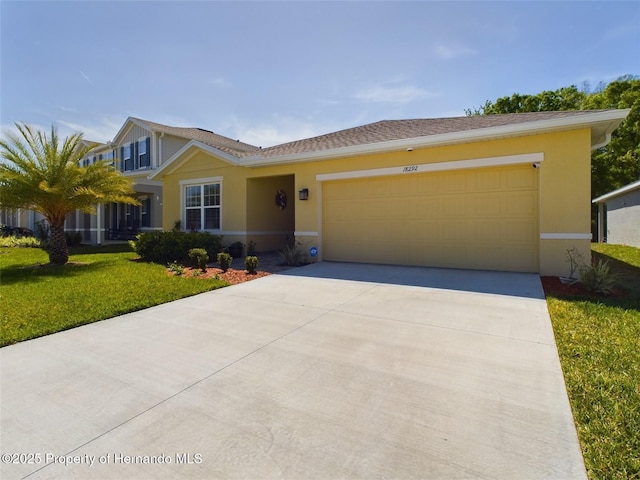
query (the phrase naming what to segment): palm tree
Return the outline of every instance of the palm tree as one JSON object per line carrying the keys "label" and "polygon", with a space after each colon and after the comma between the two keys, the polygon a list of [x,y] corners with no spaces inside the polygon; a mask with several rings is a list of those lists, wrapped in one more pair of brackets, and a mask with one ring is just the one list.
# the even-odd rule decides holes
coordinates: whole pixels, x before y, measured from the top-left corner
{"label": "palm tree", "polygon": [[50,136],[43,132],[32,129],[29,125],[15,123],[20,135],[8,134],[6,140],[0,140],[1,156],[6,161],[0,161],[0,206],[7,208],[29,208],[43,215],[50,225],[50,238],[48,251],[50,264],[61,265],[67,263],[69,255],[64,232],[65,216],[77,210],[87,213],[94,213],[97,204],[113,202],[139,205],[138,200],[133,197],[134,192],[131,180],[122,175],[106,162],[100,161],[86,167],[81,167],[79,162],[93,147],[83,144],[81,132],[65,138],[61,145],[56,129],[52,126]]}

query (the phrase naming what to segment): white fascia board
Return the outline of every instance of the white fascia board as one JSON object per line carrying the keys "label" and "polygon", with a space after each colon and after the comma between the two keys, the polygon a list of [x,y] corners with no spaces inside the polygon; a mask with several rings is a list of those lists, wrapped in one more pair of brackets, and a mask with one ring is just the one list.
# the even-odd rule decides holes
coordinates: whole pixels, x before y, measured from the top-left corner
{"label": "white fascia board", "polygon": [[[239,165],[238,158],[196,140],[191,140],[186,144],[160,167],[153,172],[149,177],[151,179],[160,178],[164,175],[170,173],[180,166],[185,161],[189,159],[198,150],[203,151],[212,155],[235,166]],[[192,155],[187,155],[188,151],[193,149],[194,151]]]}
{"label": "white fascia board", "polygon": [[640,180],[639,180],[603,195],[598,197],[591,202],[594,203],[605,203],[606,201],[633,190],[639,188],[640,188]]}
{"label": "white fascia board", "polygon": [[316,175],[316,181],[321,182],[325,181],[397,175],[458,170],[466,169],[514,165],[530,164],[541,163],[544,159],[544,154],[541,152],[534,153],[513,155],[497,157],[491,157],[453,161],[431,163],[427,164],[409,164],[402,166],[365,170],[340,172]]}
{"label": "white fascia board", "polygon": [[629,113],[630,109],[623,110],[611,110],[567,117],[557,118],[524,123],[470,130],[396,140],[317,151],[299,153],[270,158],[251,156],[240,159],[239,164],[245,166],[264,166],[281,164],[313,161],[405,149],[410,148],[420,148],[501,138],[510,136],[539,134],[547,132],[592,126],[597,123],[612,122],[611,130],[615,129]]}

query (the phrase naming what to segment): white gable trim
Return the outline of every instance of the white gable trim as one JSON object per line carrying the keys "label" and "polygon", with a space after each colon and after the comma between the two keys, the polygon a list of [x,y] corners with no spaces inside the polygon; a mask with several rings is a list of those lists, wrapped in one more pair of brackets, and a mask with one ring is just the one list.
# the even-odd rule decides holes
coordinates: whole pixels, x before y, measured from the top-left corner
{"label": "white gable trim", "polygon": [[535,164],[544,161],[544,154],[541,152],[535,153],[514,155],[497,157],[490,157],[475,159],[424,164],[410,164],[403,166],[375,169],[331,173],[316,175],[316,180],[320,182],[325,181],[347,179],[409,174],[456,170],[510,165],[529,164]]}
{"label": "white gable trim", "polygon": [[232,165],[238,165],[238,160],[237,158],[211,146],[205,144],[196,140],[191,140],[179,150],[160,167],[149,176],[150,179],[156,179],[173,172],[191,158],[199,151],[203,151],[231,164]]}
{"label": "white gable trim", "polygon": [[591,202],[593,203],[604,203],[608,200],[633,190],[640,188],[640,180],[637,181],[610,192],[604,195],[598,197]]}

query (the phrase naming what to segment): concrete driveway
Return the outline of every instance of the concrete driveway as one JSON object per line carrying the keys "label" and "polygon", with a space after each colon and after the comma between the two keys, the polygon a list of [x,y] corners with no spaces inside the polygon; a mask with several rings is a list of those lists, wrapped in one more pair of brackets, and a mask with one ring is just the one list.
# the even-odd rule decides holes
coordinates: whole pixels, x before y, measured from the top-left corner
{"label": "concrete driveway", "polygon": [[405,267],[323,263],[304,267],[1,349],[1,478],[15,478],[156,478],[318,478],[419,478],[578,479],[586,476],[540,282],[536,275]]}

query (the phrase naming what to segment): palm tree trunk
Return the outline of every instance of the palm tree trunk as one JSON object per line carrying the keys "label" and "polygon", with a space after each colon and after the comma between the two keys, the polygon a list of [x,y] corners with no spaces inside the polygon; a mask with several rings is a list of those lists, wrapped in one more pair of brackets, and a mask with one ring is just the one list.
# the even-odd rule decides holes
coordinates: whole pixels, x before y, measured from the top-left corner
{"label": "palm tree trunk", "polygon": [[48,251],[50,263],[56,265],[65,265],[68,261],[69,255],[68,248],[64,231],[64,224],[60,225],[51,223],[50,226],[49,250]]}

